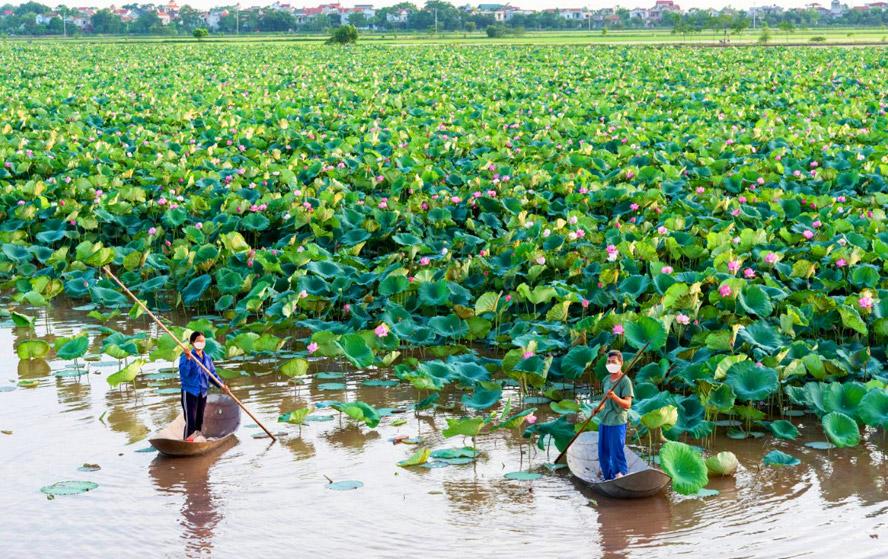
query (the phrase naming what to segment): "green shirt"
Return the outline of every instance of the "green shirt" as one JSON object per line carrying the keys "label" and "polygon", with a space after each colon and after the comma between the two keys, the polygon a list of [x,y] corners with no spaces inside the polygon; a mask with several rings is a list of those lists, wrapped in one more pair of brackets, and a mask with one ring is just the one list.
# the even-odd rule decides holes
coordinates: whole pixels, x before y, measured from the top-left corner
{"label": "green shirt", "polygon": [[[608,399],[605,404],[600,413],[600,424],[610,426],[627,424],[628,420],[628,410],[624,409],[611,399]],[[617,382],[615,394],[621,398],[634,397],[634,392],[631,380],[624,374]],[[607,394],[613,387],[610,374],[605,377],[603,385],[604,393]]]}

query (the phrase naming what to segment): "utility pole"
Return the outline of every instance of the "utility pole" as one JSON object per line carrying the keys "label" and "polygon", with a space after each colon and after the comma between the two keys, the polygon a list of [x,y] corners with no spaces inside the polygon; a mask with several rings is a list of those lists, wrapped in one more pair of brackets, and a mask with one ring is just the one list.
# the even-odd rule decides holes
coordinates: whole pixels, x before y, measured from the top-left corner
{"label": "utility pole", "polygon": [[435,35],[439,34],[438,33],[438,10],[436,7],[434,12],[435,18]]}
{"label": "utility pole", "polygon": [[239,35],[239,4],[240,3],[236,4],[236,34]]}
{"label": "utility pole", "polygon": [[752,28],[755,29],[756,29],[756,18],[757,12],[755,8],[753,8],[751,9],[752,15]]}

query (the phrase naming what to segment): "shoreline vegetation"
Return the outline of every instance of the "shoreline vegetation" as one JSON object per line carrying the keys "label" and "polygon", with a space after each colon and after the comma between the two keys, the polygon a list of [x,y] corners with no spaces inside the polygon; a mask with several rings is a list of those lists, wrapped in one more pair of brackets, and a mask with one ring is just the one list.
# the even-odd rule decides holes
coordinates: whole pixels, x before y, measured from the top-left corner
{"label": "shoreline vegetation", "polygon": [[[398,46],[446,44],[479,46],[484,45],[513,45],[540,46],[587,45],[616,46],[627,45],[650,46],[684,46],[720,48],[742,46],[888,46],[888,29],[880,27],[848,27],[844,28],[822,28],[800,29],[788,34],[772,29],[766,42],[761,41],[762,29],[749,29],[725,38],[721,33],[677,34],[668,29],[588,31],[534,31],[491,38],[482,31],[470,33],[466,32],[421,33],[361,32],[358,44]],[[200,39],[185,35],[80,35],[68,37],[50,36],[7,36],[0,39],[0,44],[38,41],[52,43],[122,43],[127,44],[150,43],[166,44],[183,43],[295,43],[320,44],[329,39],[329,34],[315,33],[243,33],[238,35],[230,34],[212,34]]]}

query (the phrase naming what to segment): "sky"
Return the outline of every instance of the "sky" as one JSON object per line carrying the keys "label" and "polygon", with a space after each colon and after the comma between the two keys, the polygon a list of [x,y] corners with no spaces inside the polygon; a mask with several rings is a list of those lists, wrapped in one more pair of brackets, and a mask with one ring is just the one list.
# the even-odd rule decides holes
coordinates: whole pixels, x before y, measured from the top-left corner
{"label": "sky", "polygon": [[[653,6],[655,0],[510,0],[509,4],[525,9],[575,8],[584,7],[595,9],[618,6],[629,8]],[[697,8],[711,8],[732,7],[738,9],[744,9],[755,6],[770,5],[777,5],[787,8],[803,7],[815,0],[676,0],[682,9]],[[47,5],[54,6],[61,4],[73,7],[78,6],[106,7],[114,4],[118,6],[132,2],[165,4],[167,0],[35,0]],[[199,9],[206,9],[211,7],[236,3],[239,0],[176,0],[181,5],[187,5]],[[401,0],[339,0],[343,6],[368,3],[378,7],[391,6]],[[287,3],[296,7],[310,7],[325,3],[335,2],[337,0],[281,0],[281,3]],[[266,6],[272,4],[275,0],[240,0],[241,6]],[[501,0],[453,0],[450,2],[457,6],[466,4],[491,3]],[[842,0],[850,6],[861,5],[873,0]],[[828,7],[831,0],[819,0],[821,5]],[[412,0],[415,4],[422,5],[425,0]],[[13,0],[11,4],[21,4],[24,0]],[[6,3],[6,1],[0,0],[0,4]]]}

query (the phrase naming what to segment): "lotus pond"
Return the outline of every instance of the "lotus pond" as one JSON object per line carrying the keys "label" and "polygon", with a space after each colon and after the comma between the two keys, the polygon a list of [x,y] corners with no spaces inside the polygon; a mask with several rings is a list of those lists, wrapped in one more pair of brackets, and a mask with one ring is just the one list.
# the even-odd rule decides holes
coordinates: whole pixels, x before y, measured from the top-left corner
{"label": "lotus pond", "polygon": [[[1,388],[3,467],[13,488],[2,497],[20,513],[0,529],[16,535],[50,514],[71,554],[110,549],[119,529],[165,554],[218,549],[285,552],[295,541],[316,550],[450,548],[486,546],[553,556],[581,548],[650,555],[698,552],[716,537],[733,551],[778,542],[788,554],[882,535],[886,469],[888,294],[886,51],[882,49],[661,50],[638,48],[329,48],[291,45],[41,45],[0,46],[0,257],[3,351],[17,367]],[[175,340],[159,333],[99,269],[107,264],[151,308],[165,312],[178,337],[198,328],[208,334],[208,349],[238,393],[284,436],[271,448],[244,425],[237,448],[179,467],[143,451],[148,433],[176,415]],[[632,441],[674,477],[672,494],[632,505],[594,500],[550,464],[599,397],[604,348],[644,352],[635,375]],[[13,545],[13,554],[62,547],[28,538]],[[774,516],[793,528],[775,532]]]}

